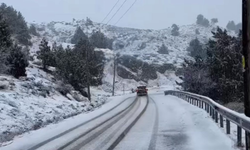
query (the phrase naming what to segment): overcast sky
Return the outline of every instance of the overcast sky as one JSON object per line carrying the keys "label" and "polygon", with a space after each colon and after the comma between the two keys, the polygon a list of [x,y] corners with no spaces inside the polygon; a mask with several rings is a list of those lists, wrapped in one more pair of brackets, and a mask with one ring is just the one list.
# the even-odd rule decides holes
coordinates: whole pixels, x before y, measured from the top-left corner
{"label": "overcast sky", "polygon": [[[236,23],[241,22],[241,0],[138,0],[128,13],[116,26],[120,26],[148,29],[160,29],[168,27],[175,23],[178,25],[185,25],[195,23],[198,14],[203,14],[208,19],[216,17],[219,21],[219,25],[225,27],[229,20],[234,20]],[[80,19],[85,19],[88,15],[94,22],[101,22],[112,7],[118,0],[0,0],[0,1],[12,6],[23,14],[28,23],[34,21],[39,22],[62,21],[72,21],[73,18]],[[109,24],[114,24],[135,0],[128,0],[114,19]],[[113,12],[115,12],[124,0],[120,0],[118,5]],[[109,20],[108,18],[104,23]]]}

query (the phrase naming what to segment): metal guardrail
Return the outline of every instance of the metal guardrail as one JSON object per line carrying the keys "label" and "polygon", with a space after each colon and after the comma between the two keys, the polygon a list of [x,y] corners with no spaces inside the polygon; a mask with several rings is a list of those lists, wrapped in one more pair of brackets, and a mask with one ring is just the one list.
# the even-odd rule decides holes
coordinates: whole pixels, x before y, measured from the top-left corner
{"label": "metal guardrail", "polygon": [[237,126],[237,146],[242,146],[242,129],[246,130],[244,131],[250,133],[250,118],[247,117],[231,110],[215,102],[211,99],[207,97],[196,94],[191,93],[182,91],[173,91],[169,90],[164,92],[165,95],[171,95],[176,96],[194,105],[207,111],[216,123],[219,123],[218,121],[220,120],[220,127],[224,128],[224,122],[223,124],[224,117],[226,120],[226,133],[229,134],[230,134],[230,124],[231,122],[236,124]]}

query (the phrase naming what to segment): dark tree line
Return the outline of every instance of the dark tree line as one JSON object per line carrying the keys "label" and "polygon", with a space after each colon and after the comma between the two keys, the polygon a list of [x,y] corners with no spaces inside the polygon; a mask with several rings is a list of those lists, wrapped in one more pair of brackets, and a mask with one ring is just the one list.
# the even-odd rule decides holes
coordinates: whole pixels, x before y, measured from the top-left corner
{"label": "dark tree line", "polygon": [[194,40],[190,42],[190,46],[188,48],[189,53],[195,60],[185,60],[182,72],[183,76],[180,78],[184,81],[181,84],[184,90],[208,96],[214,99],[227,103],[233,101],[243,101],[243,83],[242,62],[241,64],[242,56],[242,50],[241,43],[242,41],[240,32],[238,37],[233,37],[227,34],[227,31],[217,28],[217,32],[212,32],[213,36],[213,39],[211,39],[205,44],[201,44],[198,39],[194,39]]}
{"label": "dark tree line", "polygon": [[17,40],[19,44],[27,45],[31,45],[31,42],[29,41],[31,38],[30,34],[29,33],[29,29],[25,20],[21,13],[17,11],[12,7],[10,6],[5,5],[7,4],[2,3],[0,7],[0,13],[2,16],[4,20],[5,20],[9,27],[9,31],[12,36]]}
{"label": "dark tree line", "polygon": [[28,65],[27,55],[22,47],[18,46],[11,38],[12,35],[10,30],[10,26],[3,15],[1,13],[0,16],[0,73],[8,74],[12,75],[17,78],[21,76],[26,76],[26,69],[25,69]]}
{"label": "dark tree line", "polygon": [[94,47],[101,48],[107,48],[112,49],[112,46],[113,40],[106,37],[100,30],[98,31],[93,31],[90,37],[88,39],[88,37],[83,31],[81,28],[82,27],[77,27],[77,28],[74,35],[73,36],[72,40],[71,38],[71,42],[72,44],[76,44],[78,43],[80,39],[86,40],[90,40],[89,41]]}
{"label": "dark tree line", "polygon": [[[95,51],[94,48],[96,47],[91,41],[92,39],[87,37],[80,28],[77,28],[76,32],[71,41],[71,42],[75,44],[74,48],[67,47],[65,50],[62,46],[57,46],[55,42],[52,47],[48,46],[48,43],[44,38],[41,42],[40,47],[40,51],[38,52],[38,56],[42,61],[43,69],[47,70],[48,66],[52,66],[56,68],[56,73],[57,77],[67,83],[71,84],[74,88],[76,90],[80,92],[85,96],[90,98],[90,86],[97,86],[102,84],[103,71],[104,67],[104,53],[101,51]],[[88,88],[88,92],[85,92],[84,88]],[[104,45],[97,45],[102,47]]]}

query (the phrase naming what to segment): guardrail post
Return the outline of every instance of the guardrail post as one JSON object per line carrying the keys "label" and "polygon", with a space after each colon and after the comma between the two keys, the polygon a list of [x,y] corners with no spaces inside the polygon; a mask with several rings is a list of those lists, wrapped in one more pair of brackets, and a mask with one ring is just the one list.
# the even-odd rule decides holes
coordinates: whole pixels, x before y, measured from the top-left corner
{"label": "guardrail post", "polygon": [[205,104],[206,106],[206,110],[208,114],[209,112],[209,107],[207,103]]}
{"label": "guardrail post", "polygon": [[215,111],[212,107],[212,117],[214,121],[215,119]]}
{"label": "guardrail post", "polygon": [[223,120],[224,122],[223,117],[220,113],[220,127],[224,128],[222,127],[224,127],[224,123]]}
{"label": "guardrail post", "polygon": [[247,143],[246,146],[246,150],[250,150],[250,147],[247,146],[250,146],[248,143],[249,142],[250,144],[250,140],[249,137],[250,133],[249,132],[245,130],[245,142]]}
{"label": "guardrail post", "polygon": [[242,146],[242,128],[239,126],[237,126],[237,146]]}
{"label": "guardrail post", "polygon": [[227,118],[226,120],[226,133],[229,134],[230,134],[230,122]]}
{"label": "guardrail post", "polygon": [[210,105],[209,108],[210,116],[212,116],[212,107]]}
{"label": "guardrail post", "polygon": [[215,122],[218,123],[218,113],[215,109]]}
{"label": "guardrail post", "polygon": [[199,108],[201,108],[201,101],[199,99]]}

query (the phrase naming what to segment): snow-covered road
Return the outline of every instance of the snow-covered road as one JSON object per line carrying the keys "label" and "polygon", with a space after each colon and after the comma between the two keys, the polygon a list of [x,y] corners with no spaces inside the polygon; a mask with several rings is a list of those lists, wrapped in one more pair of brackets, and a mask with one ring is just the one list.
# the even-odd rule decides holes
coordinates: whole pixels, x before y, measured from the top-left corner
{"label": "snow-covered road", "polygon": [[122,141],[117,145],[116,150],[160,150],[226,150],[232,150],[236,149],[232,140],[216,125],[205,111],[194,106],[176,97],[172,96],[165,96],[162,94],[150,94],[150,99],[147,110],[145,112]]}
{"label": "snow-covered road", "polygon": [[[101,108],[88,114],[83,114],[66,120],[61,123],[49,126],[43,129],[26,134],[21,137],[14,140],[12,144],[0,148],[0,150],[23,150],[32,149],[46,150],[50,149],[75,150],[94,149],[98,150],[102,149],[105,150],[109,148],[111,143],[116,143],[117,139],[121,140],[117,145],[115,144],[115,150],[184,150],[236,150],[234,142],[215,124],[207,113],[203,110],[190,104],[185,101],[173,96],[166,96],[161,92],[153,92],[149,94],[148,101],[146,97],[140,97],[135,101],[134,94],[127,95],[119,97],[115,97]],[[99,118],[86,124],[83,123],[97,116],[106,112],[111,109],[113,110]],[[78,125],[79,127],[65,134],[63,134],[66,131]],[[36,145],[52,138],[53,139],[41,146]],[[116,113],[126,108],[126,111],[116,116],[115,117]],[[101,122],[105,122],[105,118],[107,121],[104,125],[98,126]],[[127,132],[128,126],[133,125],[131,129]],[[115,116],[114,119],[108,120],[111,116]],[[93,128],[93,133],[90,129],[95,126],[98,128]],[[138,119],[139,114],[142,114],[142,116]],[[64,135],[57,137],[55,136],[62,134]],[[129,105],[132,109],[127,109]],[[137,120],[135,124],[131,123]],[[114,107],[120,105],[119,107]],[[61,146],[66,144],[66,146]]]}

